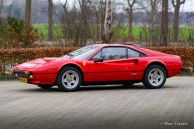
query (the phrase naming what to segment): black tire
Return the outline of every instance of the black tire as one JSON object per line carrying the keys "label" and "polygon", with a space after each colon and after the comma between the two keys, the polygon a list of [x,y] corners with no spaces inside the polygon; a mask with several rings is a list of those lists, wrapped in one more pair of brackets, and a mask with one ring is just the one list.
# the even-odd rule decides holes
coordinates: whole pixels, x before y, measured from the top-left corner
{"label": "black tire", "polygon": [[[59,73],[57,79],[57,85],[60,90],[68,92],[73,92],[78,90],[79,89],[82,82],[82,76],[81,72],[77,69],[73,67],[68,66],[68,67],[63,68]],[[77,73],[78,77],[79,77],[79,81],[77,85],[75,86],[77,87],[72,88],[68,88],[68,87],[64,85],[62,81],[63,75],[65,72],[70,71],[68,70],[75,71],[73,72]]]}
{"label": "black tire", "polygon": [[50,89],[54,86],[52,85],[47,85],[39,84],[41,85],[36,85],[39,87],[43,89]]}
{"label": "black tire", "polygon": [[[167,75],[167,74],[164,68],[159,65],[153,65],[149,66],[149,67],[145,72],[144,76],[143,83],[146,88],[153,89],[159,89],[163,87],[166,81]],[[149,80],[149,73],[154,69],[158,69],[162,71],[164,77],[165,78],[161,80],[163,80],[161,84],[156,86],[152,85]]]}

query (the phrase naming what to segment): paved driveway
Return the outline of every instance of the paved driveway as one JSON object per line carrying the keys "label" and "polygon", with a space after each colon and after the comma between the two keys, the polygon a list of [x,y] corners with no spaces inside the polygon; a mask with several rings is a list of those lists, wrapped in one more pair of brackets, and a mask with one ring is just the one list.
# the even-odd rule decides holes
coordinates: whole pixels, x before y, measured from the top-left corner
{"label": "paved driveway", "polygon": [[35,86],[23,84],[16,81],[0,81],[0,129],[161,129],[165,128],[184,129],[194,129],[194,77],[176,77],[168,80],[166,85],[163,89],[155,90],[149,90],[144,88],[141,83],[131,87],[116,86],[102,87],[86,87],[77,92],[71,93],[60,92],[57,88],[50,90],[42,90]]}

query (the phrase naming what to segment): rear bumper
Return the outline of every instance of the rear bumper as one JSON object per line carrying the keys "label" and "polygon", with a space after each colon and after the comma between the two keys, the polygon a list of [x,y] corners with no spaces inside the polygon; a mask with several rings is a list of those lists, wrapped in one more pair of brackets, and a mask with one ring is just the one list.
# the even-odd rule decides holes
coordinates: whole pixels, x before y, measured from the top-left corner
{"label": "rear bumper", "polygon": [[181,71],[181,69],[179,70],[172,70],[168,71],[168,78],[179,75]]}

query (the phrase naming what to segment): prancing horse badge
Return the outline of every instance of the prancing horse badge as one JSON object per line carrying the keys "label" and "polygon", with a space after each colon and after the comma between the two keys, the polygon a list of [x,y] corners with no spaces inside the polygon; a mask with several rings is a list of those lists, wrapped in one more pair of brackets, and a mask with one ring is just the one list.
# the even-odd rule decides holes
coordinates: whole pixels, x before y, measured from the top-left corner
{"label": "prancing horse badge", "polygon": [[83,65],[86,66],[86,62],[83,62]]}

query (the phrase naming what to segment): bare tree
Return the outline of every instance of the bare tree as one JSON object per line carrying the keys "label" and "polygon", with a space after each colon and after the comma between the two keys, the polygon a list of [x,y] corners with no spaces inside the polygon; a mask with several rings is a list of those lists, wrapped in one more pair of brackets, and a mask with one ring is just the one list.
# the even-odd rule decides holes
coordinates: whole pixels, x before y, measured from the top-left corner
{"label": "bare tree", "polygon": [[131,36],[132,32],[133,21],[133,17],[134,5],[136,4],[137,0],[127,0],[128,6],[128,8],[126,9],[128,16],[128,25],[129,23],[128,32],[128,36]]}
{"label": "bare tree", "polygon": [[[60,14],[59,18],[62,24],[63,24],[64,38],[68,43],[73,42],[74,44],[72,45],[77,45],[82,46],[86,44],[89,39],[93,39],[93,35],[92,33],[94,30],[94,24],[96,23],[96,19],[94,19],[95,15],[94,10],[92,5],[93,3],[89,0],[77,0],[78,4],[74,3],[73,7],[71,8],[68,7],[68,5],[67,0],[65,2],[65,3],[60,2],[63,8],[63,12]],[[68,45],[70,45],[69,43]],[[95,38],[95,35],[94,36]]]}
{"label": "bare tree", "polygon": [[79,6],[81,11],[80,14],[81,12],[80,16],[81,14],[80,20],[81,24],[80,28],[82,32],[81,35],[82,39],[81,37],[81,44],[79,45],[85,45],[87,40],[90,36],[89,20],[89,18],[91,15],[91,11],[92,11],[90,7],[91,3],[91,1],[89,0],[78,0]]}
{"label": "bare tree", "polygon": [[109,43],[110,41],[111,32],[112,18],[112,1],[110,0],[106,0],[106,9],[105,16],[104,29],[103,38],[104,42],[105,42]]}
{"label": "bare tree", "polygon": [[74,43],[77,43],[78,41],[77,31],[78,32],[79,32],[79,28],[75,29],[76,25],[77,26],[76,22],[77,24],[76,19],[77,21],[76,17],[77,15],[75,14],[77,14],[75,6],[75,2],[73,7],[70,11],[68,8],[68,2],[69,1],[65,0],[63,4],[61,1],[62,0],[59,0],[61,5],[62,5],[62,11],[63,9],[62,15],[61,13],[59,17],[58,14],[54,14],[57,16],[58,16],[58,17],[61,22],[63,26],[63,31],[64,35],[63,35],[65,40],[68,41],[73,40],[74,38]]}
{"label": "bare tree", "polygon": [[95,25],[96,23],[96,35],[97,39],[101,40],[103,35],[104,27],[105,15],[106,7],[105,0],[96,0],[98,1],[94,0],[91,0],[93,4],[92,5],[93,11],[94,9],[94,14],[96,22]]}
{"label": "bare tree", "polygon": [[26,0],[26,4],[25,15],[25,29],[26,31],[30,28],[31,24],[31,0]]}
{"label": "bare tree", "polygon": [[185,0],[172,0],[172,4],[174,8],[174,16],[173,29],[173,33],[174,31],[173,36],[173,41],[176,42],[177,42],[179,31],[179,26],[180,12],[180,6],[185,3]]}
{"label": "bare tree", "polygon": [[157,39],[158,37],[157,32],[157,28],[158,16],[159,18],[158,13],[158,9],[161,3],[161,0],[150,0],[151,10],[149,20],[150,28],[150,32],[151,38],[153,45],[157,45],[156,44],[158,40]]}
{"label": "bare tree", "polygon": [[4,0],[0,0],[0,20],[2,17],[2,12],[3,8]]}
{"label": "bare tree", "polygon": [[103,27],[105,20],[105,16],[106,6],[105,2],[107,1],[101,0],[100,1],[99,11],[99,15],[100,19],[99,17],[100,29],[100,35],[102,40],[104,29],[104,25]]}
{"label": "bare tree", "polygon": [[26,36],[24,38],[24,47],[27,47],[29,43],[29,39],[31,26],[31,0],[26,0],[26,1],[25,5],[26,3],[25,10],[25,32]]}
{"label": "bare tree", "polygon": [[52,29],[53,25],[53,1],[52,0],[48,0],[48,40],[52,40],[53,38],[53,27]]}
{"label": "bare tree", "polygon": [[161,27],[161,45],[167,46],[168,44],[168,0],[162,0],[162,12]]}

